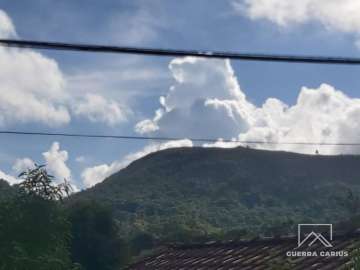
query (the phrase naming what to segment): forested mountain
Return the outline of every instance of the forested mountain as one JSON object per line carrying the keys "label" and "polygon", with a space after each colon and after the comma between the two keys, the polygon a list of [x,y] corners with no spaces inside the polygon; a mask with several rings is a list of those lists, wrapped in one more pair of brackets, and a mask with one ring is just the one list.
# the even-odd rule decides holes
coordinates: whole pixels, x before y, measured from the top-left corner
{"label": "forested mountain", "polygon": [[126,168],[109,177],[103,182],[90,189],[74,195],[71,200],[93,199],[110,205],[114,211],[121,231],[126,235],[135,235],[142,232],[157,238],[178,241],[203,237],[231,237],[249,235],[294,233],[294,226],[300,222],[323,222],[336,223],[346,219],[358,211],[357,200],[360,189],[360,156],[337,156],[303,155],[294,153],[266,151],[240,147],[231,149],[194,147],[186,148],[170,149],[151,154],[134,162]]}
{"label": "forested mountain", "polygon": [[10,197],[15,193],[16,187],[13,186],[13,187],[8,184],[8,182],[2,179],[0,179],[0,202],[4,200],[9,198]]}
{"label": "forested mountain", "polygon": [[[59,195],[64,193],[60,188],[65,186],[52,184],[52,178],[42,165],[24,173],[23,182],[18,186],[9,186],[7,182],[0,179],[0,240],[4,242],[0,266],[17,264],[28,265],[28,260],[33,263],[30,269],[40,269],[39,265],[45,265],[45,269],[53,269],[49,266],[60,257],[64,264],[61,269],[97,269],[118,269],[148,250],[152,250],[162,243],[177,242],[195,242],[220,239],[251,238],[261,236],[278,236],[296,232],[297,223],[333,223],[337,233],[360,227],[360,156],[337,156],[303,155],[291,153],[265,151],[239,147],[232,149],[208,148],[186,148],[170,149],[151,154],[138,160],[94,187],[60,200],[56,197],[49,197],[49,189]],[[57,244],[61,252],[49,249],[48,245],[54,246],[52,238],[54,233],[59,236]],[[49,260],[43,261],[42,253],[49,251]],[[43,242],[33,239],[45,233]],[[39,223],[45,226],[32,226]]]}

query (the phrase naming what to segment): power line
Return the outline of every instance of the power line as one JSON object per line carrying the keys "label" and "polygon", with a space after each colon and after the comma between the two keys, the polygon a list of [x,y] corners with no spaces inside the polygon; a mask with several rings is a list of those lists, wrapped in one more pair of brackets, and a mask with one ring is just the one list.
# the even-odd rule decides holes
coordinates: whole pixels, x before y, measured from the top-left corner
{"label": "power line", "polygon": [[116,135],[87,134],[73,133],[64,133],[42,132],[13,131],[5,130],[0,130],[0,135],[17,135],[46,136],[69,137],[87,138],[110,139],[135,140],[144,140],[167,141],[177,141],[186,139],[190,140],[194,142],[211,143],[221,142],[228,143],[256,144],[275,145],[299,145],[322,146],[360,146],[360,143],[337,143],[315,142],[274,142],[242,140],[221,140],[210,138],[190,138],[168,137],[158,137],[138,136]]}
{"label": "power line", "polygon": [[353,65],[360,65],[360,58],[348,57],[309,56],[293,55],[260,54],[250,53],[227,52],[223,51],[209,51],[187,50],[165,49],[133,47],[111,46],[104,45],[82,44],[55,42],[24,40],[0,39],[0,45],[2,46],[23,48],[42,49],[86,52],[99,53],[111,53],[134,54],[159,56],[178,57],[190,56],[208,58],[228,59],[252,61],[275,62],[300,63],[321,64]]}
{"label": "power line", "polygon": [[[327,64],[333,64],[356,65],[360,64],[360,58],[340,57],[310,56],[305,56],[283,55],[243,53],[230,52],[208,51],[182,50],[145,48],[96,45],[37,41],[4,39],[0,39],[0,46],[24,48],[43,49],[73,51],[108,53],[118,53],[135,54],[178,57],[189,56],[208,58],[229,59],[253,61],[281,62],[298,63]],[[185,138],[169,137],[126,136],[124,135],[109,135],[87,134],[65,133],[37,132],[15,131],[0,131],[0,134],[21,135],[48,136],[74,137],[85,138],[101,138],[135,140],[154,140],[159,141],[182,140]],[[360,146],[360,143],[334,143],[312,142],[270,142],[258,141],[236,140],[222,140],[222,142],[227,143],[260,144],[276,145],[277,144],[288,145],[339,146]],[[219,142],[219,139],[203,138],[187,138],[195,142],[212,143]]]}

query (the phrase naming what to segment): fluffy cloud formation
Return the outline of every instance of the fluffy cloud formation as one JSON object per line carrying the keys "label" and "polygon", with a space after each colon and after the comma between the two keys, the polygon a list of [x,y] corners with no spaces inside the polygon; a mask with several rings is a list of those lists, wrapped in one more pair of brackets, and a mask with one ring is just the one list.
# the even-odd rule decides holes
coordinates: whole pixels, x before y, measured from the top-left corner
{"label": "fluffy cloud formation", "polygon": [[68,159],[68,152],[64,150],[60,150],[60,145],[58,142],[54,142],[51,146],[50,149],[42,154],[46,163],[48,169],[50,173],[54,175],[57,180],[62,181],[65,179],[68,181],[72,180],[71,179],[71,172],[66,163]]}
{"label": "fluffy cloud formation", "polygon": [[122,160],[115,161],[110,164],[104,164],[92,167],[87,168],[83,171],[82,176],[83,183],[86,188],[90,187],[102,181],[107,177],[116,172],[128,166],[132,162],[149,154],[154,152],[170,148],[183,147],[192,147],[193,145],[191,141],[185,139],[183,140],[175,141],[171,141],[159,144],[154,143],[147,146],[142,150],[128,155],[121,159]]}
{"label": "fluffy cloud formation", "polygon": [[355,33],[356,37],[360,38],[360,16],[359,18],[360,2],[357,0],[343,0],[341,1],[335,0],[254,0],[234,0],[232,3],[236,10],[254,20],[261,19],[265,19],[282,26],[287,26],[295,24],[302,24],[310,22],[320,22],[326,29],[338,31],[346,33]]}
{"label": "fluffy cloud formation", "polygon": [[9,175],[4,172],[0,170],[0,179],[7,181],[10,185],[17,184],[18,184],[20,180],[13,176]]}
{"label": "fluffy cloud formation", "polygon": [[[135,126],[135,131],[141,134],[154,132],[158,135],[164,135],[174,137],[212,137],[216,138],[225,137],[233,137],[237,135],[248,128],[249,113],[254,109],[253,105],[246,101],[245,94],[241,91],[233,70],[229,61],[210,60],[198,59],[190,57],[173,59],[169,66],[175,80],[175,84],[170,89],[167,96],[160,97],[161,108],[157,110],[153,119],[147,119],[140,122]],[[227,122],[222,120],[227,118]]]}
{"label": "fluffy cloud formation", "polygon": [[13,24],[11,20],[7,14],[2,10],[0,10],[0,37],[3,38],[12,37],[16,37],[17,35]]}
{"label": "fluffy cloud formation", "polygon": [[[27,158],[22,158],[24,159],[16,159],[16,160],[12,168],[13,172],[17,175],[26,170],[34,167],[34,163],[31,159]],[[22,180],[12,175],[7,174],[4,172],[0,170],[0,179],[2,179],[6,181],[11,185],[20,183],[21,181]]]}
{"label": "fluffy cloud formation", "polygon": [[[239,135],[239,140],[249,140],[272,141],[284,143],[291,142],[298,142],[337,143],[352,142],[359,143],[360,113],[360,99],[350,98],[340,91],[327,84],[323,84],[317,89],[302,88],[298,97],[297,102],[294,106],[289,106],[274,98],[268,99],[261,108],[257,108],[254,112],[254,122],[248,131]],[[319,148],[321,154],[359,153],[360,149],[346,146],[328,146]],[[270,145],[268,149],[286,150],[304,153],[314,153],[314,146],[290,145]]]}
{"label": "fluffy cloud formation", "polygon": [[[38,122],[47,124],[53,126],[65,124],[70,121],[70,114],[63,104],[66,99],[66,95],[64,89],[65,85],[65,81],[57,63],[53,60],[33,51],[2,47],[0,50],[0,126],[12,122]],[[0,10],[0,38],[10,38],[16,35],[14,27],[10,19],[4,12]]]}
{"label": "fluffy cloud formation", "polygon": [[48,172],[54,176],[57,183],[61,183],[65,180],[69,182],[74,192],[78,192],[79,190],[72,177],[71,170],[67,165],[68,157],[68,151],[60,149],[60,142],[53,142],[50,148],[47,152],[42,153]]}
{"label": "fluffy cloud formation", "polygon": [[29,158],[24,158],[20,159],[16,159],[16,160],[12,168],[12,169],[16,174],[20,174],[20,173],[25,171],[29,169],[31,169],[35,167],[35,162]]}
{"label": "fluffy cloud formation", "polygon": [[108,100],[101,96],[96,94],[87,94],[84,99],[75,104],[74,110],[75,114],[81,116],[86,117],[92,122],[102,122],[112,126],[119,123],[126,121],[128,112],[123,108],[122,108],[118,102],[112,100]]}
{"label": "fluffy cloud formation", "polygon": [[[23,49],[0,47],[0,125],[7,125],[15,123],[40,123],[48,125],[52,127],[68,124],[71,120],[71,114],[79,115],[93,122],[103,122],[109,125],[114,125],[125,121],[127,112],[116,102],[100,95],[90,94],[85,94],[85,98],[77,96],[75,93],[68,91],[67,79],[60,69],[56,61],[37,52],[27,49]],[[11,20],[4,11],[0,10],[0,38],[13,38],[17,36],[14,25]]]}
{"label": "fluffy cloud formation", "polygon": [[[328,84],[322,84],[317,90],[303,87],[300,91],[296,104],[290,106],[275,98],[269,98],[261,107],[257,107],[247,100],[239,85],[229,61],[198,59],[187,57],[171,61],[170,68],[176,83],[170,88],[167,96],[160,98],[160,108],[156,111],[153,119],[146,119],[138,123],[135,128],[138,133],[165,136],[181,136],[186,137],[231,139],[239,141],[276,142],[283,144],[250,144],[254,147],[276,150],[285,150],[304,153],[315,153],[316,146],[293,145],[285,143],[298,142],[334,143],[345,142],[360,142],[360,99],[351,98]],[[358,149],[341,146],[319,148],[321,154],[358,153]],[[203,146],[232,147],[238,145],[247,145],[243,143],[227,143],[220,141],[215,144],[207,144]]]}
{"label": "fluffy cloud formation", "polygon": [[[360,153],[359,149],[347,146],[326,146],[287,144],[292,142],[311,143],[332,143],[351,142],[360,143],[360,99],[348,97],[341,91],[328,84],[322,84],[316,89],[304,87],[300,90],[296,103],[292,105],[288,105],[276,98],[268,98],[262,106],[257,106],[248,101],[238,82],[229,60],[212,60],[188,57],[171,60],[169,67],[175,82],[170,88],[166,96],[160,97],[160,108],[156,110],[153,118],[141,121],[134,127],[138,133],[155,136],[182,137],[187,138],[213,138],[219,141],[215,143],[202,145],[206,147],[235,147],[240,145],[272,150],[282,150],[312,154],[317,150],[322,154]],[[85,169],[82,174],[83,183],[85,187],[90,187],[123,168],[133,161],[142,157],[149,153],[172,147],[193,146],[192,142],[188,140],[149,145],[141,151],[131,154],[118,161]],[[230,139],[234,142],[225,142],[221,139]],[[272,142],[264,145],[260,142]]]}
{"label": "fluffy cloud formation", "polygon": [[[65,180],[69,181],[74,191],[78,191],[78,189],[74,183],[72,177],[70,168],[68,167],[66,163],[68,160],[68,151],[60,149],[60,144],[57,142],[53,142],[49,150],[43,153],[42,153],[46,166],[47,171],[54,176],[57,183],[61,183]],[[12,169],[15,174],[18,174],[28,169],[31,169],[35,167],[35,163],[32,159],[28,158],[19,158],[13,163]],[[0,179],[3,179],[7,181],[11,184],[17,184],[20,180],[15,177],[0,171]]]}

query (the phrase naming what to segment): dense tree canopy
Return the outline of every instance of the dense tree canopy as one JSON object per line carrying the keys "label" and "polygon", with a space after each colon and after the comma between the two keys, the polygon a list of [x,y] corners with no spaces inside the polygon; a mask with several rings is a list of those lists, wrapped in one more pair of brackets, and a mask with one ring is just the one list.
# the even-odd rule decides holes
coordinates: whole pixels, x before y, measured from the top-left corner
{"label": "dense tree canopy", "polygon": [[79,201],[66,205],[63,202],[72,189],[66,181],[60,184],[55,184],[52,176],[48,174],[44,166],[35,166],[35,168],[27,170],[20,175],[24,180],[17,186],[10,187],[5,181],[0,181],[0,270],[76,270],[118,270],[128,262],[130,257],[130,249],[127,242],[120,237],[117,226],[113,217],[111,208],[93,201]]}
{"label": "dense tree canopy", "polygon": [[74,200],[81,199],[89,199],[105,203],[112,207],[122,234],[134,237],[139,233],[149,234],[160,242],[196,241],[206,239],[235,237],[239,238],[252,237],[260,235],[274,236],[296,232],[297,223],[336,223],[346,219],[360,209],[359,205],[360,183],[359,156],[336,156],[304,155],[292,153],[257,150],[239,147],[231,149],[207,148],[189,148],[169,149],[151,154],[134,162],[126,168],[114,174],[101,183],[70,198]]}
{"label": "dense tree canopy", "polygon": [[119,237],[116,225],[110,208],[92,201],[79,201],[69,207],[69,219],[72,225],[71,231],[73,236],[71,244],[71,252],[73,261],[79,262],[86,270],[97,270],[101,269],[108,270],[118,269],[129,261],[129,253],[130,251],[126,242]]}
{"label": "dense tree canopy", "polygon": [[42,165],[21,174],[24,180],[20,185],[12,187],[0,180],[0,270],[65,269],[79,268],[85,270],[118,270],[137,256],[141,256],[148,250],[156,248],[159,244],[173,242],[195,242],[219,239],[251,238],[259,235],[276,236],[295,232],[297,223],[315,223],[320,222],[335,223],[335,229],[353,230],[359,227],[360,191],[360,172],[358,168],[360,156],[340,156],[336,157],[310,156],[279,152],[259,151],[251,149],[173,149],[150,155],[133,163],[128,167],[93,188],[68,197],[70,188],[66,182],[58,186]]}
{"label": "dense tree canopy", "polygon": [[[25,178],[18,188],[16,193],[11,197],[0,203],[0,270],[6,270],[10,269],[19,270],[46,270],[50,269],[61,270],[66,270],[76,267],[71,262],[69,250],[70,236],[70,224],[67,219],[66,214],[64,210],[56,199],[61,199],[63,196],[58,194],[58,189],[63,188],[53,185],[52,179],[46,172],[42,166],[35,166],[37,167],[22,174]],[[39,181],[43,182],[39,187]]]}

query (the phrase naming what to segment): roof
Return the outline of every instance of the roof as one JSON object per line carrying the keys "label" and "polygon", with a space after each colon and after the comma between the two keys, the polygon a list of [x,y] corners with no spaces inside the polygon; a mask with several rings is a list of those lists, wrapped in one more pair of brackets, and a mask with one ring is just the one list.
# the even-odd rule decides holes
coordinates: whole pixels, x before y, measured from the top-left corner
{"label": "roof", "polygon": [[[246,270],[285,270],[289,269],[294,270],[315,269],[319,270],[352,269],[347,267],[354,261],[354,255],[360,241],[360,236],[359,232],[340,236],[335,236],[331,243],[334,247],[330,248],[325,248],[320,241],[316,241],[311,247],[307,246],[298,248],[297,237],[262,239],[247,241],[211,242],[203,244],[183,245],[174,245],[162,248],[153,255],[143,259],[129,267],[128,269],[135,270],[145,269],[150,270],[154,269],[159,270],[166,269],[177,270],[188,270],[192,269],[201,270],[233,270],[237,269]],[[298,256],[297,252],[307,252],[307,256]]]}

